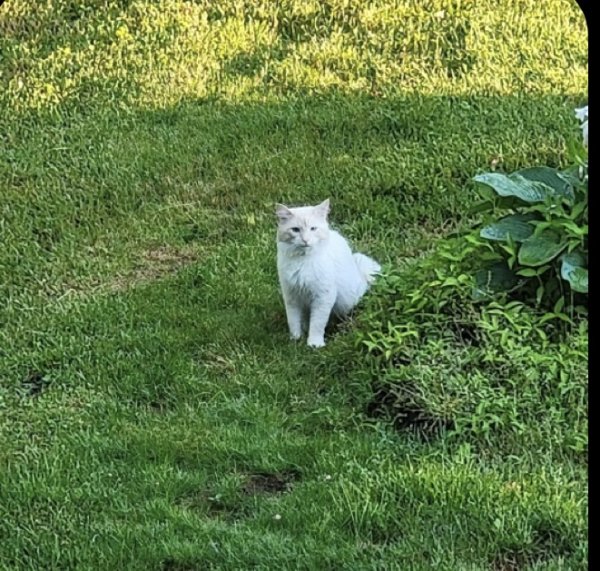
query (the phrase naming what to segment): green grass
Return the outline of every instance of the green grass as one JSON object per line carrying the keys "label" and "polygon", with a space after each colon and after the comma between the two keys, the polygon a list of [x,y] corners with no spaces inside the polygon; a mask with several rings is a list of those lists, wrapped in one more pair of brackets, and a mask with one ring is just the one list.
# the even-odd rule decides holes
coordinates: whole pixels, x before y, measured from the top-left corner
{"label": "green grass", "polygon": [[[512,446],[481,434],[424,439],[367,416],[373,363],[354,347],[355,336],[367,334],[390,296],[382,289],[362,309],[367,319],[332,330],[328,347],[318,353],[288,341],[274,263],[274,202],[311,203],[331,196],[333,221],[356,246],[386,264],[410,290],[415,279],[405,260],[418,263],[446,234],[469,223],[466,211],[475,199],[469,178],[494,164],[506,171],[533,164],[564,165],[567,138],[578,133],[572,109],[587,101],[587,29],[574,1],[399,1],[259,2],[96,2],[7,0],[0,12],[0,569],[183,570],[200,569],[582,569],[586,567],[587,465],[561,436],[578,433],[569,410],[553,409],[556,425],[545,419],[539,432],[510,437]],[[440,339],[424,344],[409,371],[422,387],[432,388],[427,407],[446,406],[448,394],[435,382],[456,362],[451,387],[472,376],[464,363],[472,350],[450,345],[434,358]],[[578,387],[586,382],[580,356],[588,352],[583,328],[569,352],[562,347],[560,367]],[[548,356],[558,349],[528,340],[513,355],[539,355],[541,382],[557,374]],[[497,402],[493,382],[482,393],[490,411]],[[455,408],[466,418],[472,401],[464,399]],[[505,351],[501,333],[489,351]],[[586,406],[562,397],[561,406]],[[516,411],[537,411],[528,401]]]}

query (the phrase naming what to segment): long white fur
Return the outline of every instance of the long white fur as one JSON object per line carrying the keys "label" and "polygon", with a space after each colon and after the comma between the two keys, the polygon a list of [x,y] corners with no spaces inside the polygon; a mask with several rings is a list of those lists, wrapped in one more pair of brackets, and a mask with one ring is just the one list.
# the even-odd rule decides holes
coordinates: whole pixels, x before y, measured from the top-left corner
{"label": "long white fur", "polygon": [[318,205],[295,208],[278,205],[276,211],[279,222],[277,237],[277,264],[280,283],[286,310],[289,331],[292,339],[299,339],[308,327],[308,346],[321,347],[325,345],[324,336],[325,328],[332,313],[342,316],[348,314],[364,294],[381,268],[377,262],[363,254],[353,253],[346,240],[336,231],[330,229],[328,223],[329,199]]}

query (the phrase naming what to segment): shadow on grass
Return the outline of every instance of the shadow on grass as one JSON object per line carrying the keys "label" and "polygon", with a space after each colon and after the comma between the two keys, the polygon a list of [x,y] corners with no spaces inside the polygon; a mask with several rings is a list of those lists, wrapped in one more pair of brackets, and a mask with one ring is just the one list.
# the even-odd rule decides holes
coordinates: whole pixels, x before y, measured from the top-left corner
{"label": "shadow on grass", "polygon": [[10,175],[4,175],[4,241],[9,247],[0,251],[0,264],[7,270],[0,286],[1,293],[33,293],[51,290],[57,295],[80,280],[81,275],[102,274],[104,266],[119,267],[118,257],[131,255],[131,244],[159,247],[168,242],[214,248],[229,240],[243,242],[249,234],[264,233],[273,223],[272,206],[276,201],[297,205],[332,198],[334,223],[342,224],[355,242],[369,245],[376,255],[390,259],[404,250],[408,235],[421,235],[424,243],[459,225],[475,196],[469,181],[475,173],[493,168],[510,170],[530,164],[556,165],[564,160],[564,134],[571,129],[573,98],[553,96],[407,96],[383,97],[335,90],[316,94],[300,94],[279,103],[226,103],[213,98],[181,101],[172,108],[123,112],[110,107],[81,109],[82,101],[67,100],[60,111],[33,113],[17,117],[7,125],[7,140],[12,141],[0,163]]}

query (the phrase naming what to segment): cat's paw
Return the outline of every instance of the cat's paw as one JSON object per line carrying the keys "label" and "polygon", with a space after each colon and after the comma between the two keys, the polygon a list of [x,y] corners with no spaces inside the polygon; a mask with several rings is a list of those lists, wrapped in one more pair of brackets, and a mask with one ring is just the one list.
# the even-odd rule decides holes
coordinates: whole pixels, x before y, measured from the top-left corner
{"label": "cat's paw", "polygon": [[320,348],[325,346],[325,342],[323,338],[309,338],[307,343],[309,347],[316,348]]}
{"label": "cat's paw", "polygon": [[293,341],[298,341],[300,340],[302,336],[301,332],[291,332],[290,335],[290,339]]}

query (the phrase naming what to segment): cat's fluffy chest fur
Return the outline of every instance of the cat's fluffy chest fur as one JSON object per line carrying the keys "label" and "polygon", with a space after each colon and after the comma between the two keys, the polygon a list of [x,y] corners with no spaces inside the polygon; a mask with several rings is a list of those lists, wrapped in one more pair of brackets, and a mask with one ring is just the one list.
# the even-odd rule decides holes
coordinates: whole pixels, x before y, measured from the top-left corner
{"label": "cat's fluffy chest fur", "polygon": [[304,207],[292,209],[279,205],[277,212],[280,221],[277,245],[277,267],[291,336],[295,339],[299,338],[308,324],[308,344],[315,347],[324,346],[324,331],[331,314],[345,315],[357,304],[380,268],[378,263],[362,254],[353,253],[347,242],[338,232],[329,229],[327,219],[329,200],[315,207]]}
{"label": "cat's fluffy chest fur", "polygon": [[333,309],[335,313],[343,315],[349,312],[367,289],[367,282],[360,273],[355,259],[347,242],[338,232],[330,230],[329,235],[310,251],[297,253],[294,248],[285,243],[278,242],[278,272],[281,285],[296,296],[307,311],[312,301],[322,296],[335,292],[336,298]]}

